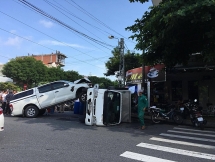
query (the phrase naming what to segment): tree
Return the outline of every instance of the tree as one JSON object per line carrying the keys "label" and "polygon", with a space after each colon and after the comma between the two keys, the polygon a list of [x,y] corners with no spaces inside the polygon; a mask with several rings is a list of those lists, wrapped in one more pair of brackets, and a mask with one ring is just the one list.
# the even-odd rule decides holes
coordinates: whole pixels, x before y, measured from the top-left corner
{"label": "tree", "polygon": [[65,77],[65,73],[63,69],[59,67],[49,67],[51,68],[47,68],[47,78],[46,78],[48,82],[51,82],[59,80],[63,80]]}
{"label": "tree", "polygon": [[90,81],[91,81],[93,85],[95,84],[99,84],[99,88],[108,88],[110,86],[114,86],[115,85],[114,82],[113,82],[109,79],[102,77],[90,76],[88,77]]}
{"label": "tree", "polygon": [[71,71],[69,70],[70,71],[65,71],[64,74],[65,80],[72,81],[72,82],[79,79],[83,78],[84,77],[77,72],[72,70]]}
{"label": "tree", "polygon": [[0,90],[8,90],[6,89],[20,91],[21,90],[20,87],[19,87],[14,84],[10,82],[4,82],[6,83],[0,82]]}
{"label": "tree", "polygon": [[[110,57],[109,60],[105,63],[107,70],[108,71],[104,74],[107,76],[114,75],[116,71],[119,71],[120,57],[119,50],[116,48],[114,48],[112,52],[113,56],[114,57]],[[125,68],[124,66],[125,72],[131,69],[141,66],[141,55],[139,54],[131,53],[130,51],[126,51],[128,52],[124,54],[124,62]]]}
{"label": "tree", "polygon": [[5,64],[3,68],[2,73],[8,77],[13,79],[14,82],[20,86],[23,86],[23,84],[27,84],[29,88],[33,86],[33,84],[38,85],[39,82],[44,81],[46,80],[47,74],[47,67],[40,61],[39,61],[32,57],[21,57],[10,60],[8,63]]}
{"label": "tree", "polygon": [[[154,7],[150,7],[149,11],[145,12],[142,18],[136,20],[134,25],[126,28],[134,33],[131,37],[132,39],[136,39],[137,43],[136,47],[137,49],[145,51],[144,60],[146,62],[149,64],[163,62],[166,66],[171,67],[177,64],[182,64],[186,65],[191,55],[197,53],[201,54],[200,59],[207,63],[215,60],[215,0],[163,0],[159,5]],[[142,3],[147,2],[147,0],[130,0],[130,2],[138,1]]]}

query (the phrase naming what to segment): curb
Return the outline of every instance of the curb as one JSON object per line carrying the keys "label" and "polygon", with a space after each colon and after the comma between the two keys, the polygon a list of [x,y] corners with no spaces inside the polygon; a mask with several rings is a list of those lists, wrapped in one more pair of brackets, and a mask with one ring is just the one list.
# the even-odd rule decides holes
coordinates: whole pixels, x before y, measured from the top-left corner
{"label": "curb", "polygon": [[[215,128],[215,117],[213,121],[211,120],[207,120],[207,119],[206,117],[207,123],[205,127],[208,128]],[[186,125],[193,126],[190,120],[188,119],[184,119],[183,123],[180,125]],[[147,115],[146,116],[145,114],[144,119],[149,120],[151,120],[151,116]],[[136,114],[132,114],[131,117],[133,118],[137,118],[138,120],[138,115]],[[172,123],[171,120],[170,122]]]}

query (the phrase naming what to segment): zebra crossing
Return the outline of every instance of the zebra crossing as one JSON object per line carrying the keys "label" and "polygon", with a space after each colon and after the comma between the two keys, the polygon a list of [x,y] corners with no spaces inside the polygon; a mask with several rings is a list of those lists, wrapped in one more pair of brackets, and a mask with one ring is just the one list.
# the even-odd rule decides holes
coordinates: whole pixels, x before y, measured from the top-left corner
{"label": "zebra crossing", "polygon": [[[168,129],[166,133],[160,133],[158,137],[151,137],[147,143],[143,142],[140,143],[136,145],[136,147],[144,149],[150,149],[148,150],[158,151],[170,155],[184,156],[193,158],[194,157],[199,159],[199,161],[203,161],[207,160],[211,161],[215,161],[215,136],[215,131],[210,131],[193,129],[185,127],[177,126],[179,127],[174,127],[173,129],[169,130]],[[121,157],[145,162],[180,162],[181,159],[175,158],[175,160],[173,156],[171,159],[168,155],[166,160],[163,157],[159,158],[159,155],[152,156],[150,155],[144,154],[144,151],[137,153],[130,151],[126,151],[120,155]],[[188,150],[189,147],[196,148],[198,148],[197,151]],[[213,153],[203,153],[208,151],[207,150],[214,150],[214,151],[209,151]],[[181,147],[185,147],[185,149],[181,149]],[[169,146],[172,145],[172,147]]]}

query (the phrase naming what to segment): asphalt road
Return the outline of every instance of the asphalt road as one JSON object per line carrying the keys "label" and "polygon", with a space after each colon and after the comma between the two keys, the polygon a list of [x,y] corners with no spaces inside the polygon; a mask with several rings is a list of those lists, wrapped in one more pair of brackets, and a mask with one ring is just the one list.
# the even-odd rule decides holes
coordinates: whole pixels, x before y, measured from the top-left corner
{"label": "asphalt road", "polygon": [[87,126],[80,122],[78,116],[73,114],[72,112],[66,112],[62,114],[56,113],[52,115],[35,118],[9,117],[5,115],[5,130],[0,133],[0,162],[69,162],[82,162],[86,161],[91,162],[131,162],[139,160],[140,161],[155,162],[169,162],[173,161],[184,162],[208,162],[215,161],[215,130],[207,128],[203,131],[191,127],[165,124],[152,125],[150,121],[146,121],[147,127],[145,130],[138,130],[139,124],[136,120],[131,123],[123,123],[117,126],[103,127],[91,126]]}

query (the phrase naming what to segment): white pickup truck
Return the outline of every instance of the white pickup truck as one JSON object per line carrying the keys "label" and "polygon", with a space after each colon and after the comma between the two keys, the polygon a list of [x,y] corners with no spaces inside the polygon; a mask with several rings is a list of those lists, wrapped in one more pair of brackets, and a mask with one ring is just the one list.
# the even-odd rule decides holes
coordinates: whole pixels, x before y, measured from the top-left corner
{"label": "white pickup truck", "polygon": [[88,88],[87,91],[86,111],[85,118],[85,124],[88,125],[106,126],[111,125],[116,125],[121,123],[122,122],[131,122],[131,93],[129,90],[123,89],[99,89],[99,85],[94,85],[94,87],[92,88]]}
{"label": "white pickup truck", "polygon": [[25,91],[20,92],[14,95],[13,99],[10,103],[10,107],[12,111],[11,115],[14,116],[22,115],[26,117],[37,117],[40,113],[41,115],[45,113],[46,109],[56,105],[64,103],[67,101],[79,98],[80,101],[85,102],[87,88],[91,87],[91,82],[86,78],[85,78],[75,81],[76,82],[71,82],[62,80],[53,82],[37,87],[29,89]]}

